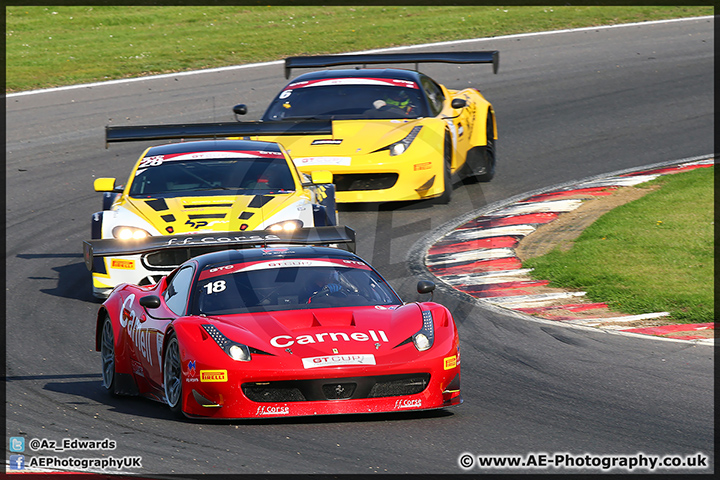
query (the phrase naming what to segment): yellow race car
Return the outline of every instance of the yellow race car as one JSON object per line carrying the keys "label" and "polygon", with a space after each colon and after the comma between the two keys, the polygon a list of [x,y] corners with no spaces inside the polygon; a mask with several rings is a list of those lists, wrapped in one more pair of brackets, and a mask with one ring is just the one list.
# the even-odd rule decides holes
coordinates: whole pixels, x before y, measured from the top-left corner
{"label": "yellow race car", "polygon": [[[150,147],[142,153],[124,186],[116,186],[116,178],[97,178],[94,183],[95,190],[104,193],[103,210],[92,215],[91,242],[86,242],[85,259],[92,273],[94,297],[106,298],[114,287],[122,283],[151,285],[189,258],[209,251],[227,248],[226,243],[238,239],[263,245],[266,237],[287,234],[304,227],[335,226],[337,222],[334,194],[329,172],[316,172],[310,176],[299,173],[285,150],[279,143],[222,139],[174,143]],[[167,134],[166,126],[108,127],[106,137],[108,141],[127,141],[145,139],[176,138]],[[181,248],[158,248],[158,237],[162,237],[167,243]]]}
{"label": "yellow race car", "polygon": [[[402,69],[356,68],[352,69],[328,69],[300,75],[283,88],[270,104],[261,120],[264,124],[295,122],[331,122],[330,132],[305,135],[259,136],[244,137],[282,143],[301,172],[308,173],[319,169],[332,172],[337,202],[365,202],[406,201],[435,198],[439,203],[448,203],[452,194],[452,175],[476,181],[489,181],[494,177],[497,130],[494,108],[476,88],[449,89],[420,72]],[[285,60],[286,78],[293,68],[310,68],[352,65],[440,62],[445,63],[491,63],[497,73],[499,55],[498,51],[400,54],[369,54],[290,57]],[[247,114],[247,106],[241,103],[233,108],[236,115]]]}

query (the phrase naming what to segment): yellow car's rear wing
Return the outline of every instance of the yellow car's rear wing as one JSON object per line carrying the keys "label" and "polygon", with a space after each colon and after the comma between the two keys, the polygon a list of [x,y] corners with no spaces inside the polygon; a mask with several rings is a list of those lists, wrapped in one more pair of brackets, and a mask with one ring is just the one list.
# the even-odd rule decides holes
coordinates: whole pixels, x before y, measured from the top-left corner
{"label": "yellow car's rear wing", "polygon": [[328,120],[304,120],[300,121],[289,121],[267,122],[257,121],[184,124],[127,126],[106,126],[106,144],[114,142],[123,142],[149,140],[180,139],[195,138],[217,138],[251,136],[302,135],[315,135],[332,134],[332,123]]}
{"label": "yellow car's rear wing", "polygon": [[445,52],[411,53],[361,54],[304,56],[289,57],[285,59],[285,77],[289,78],[291,68],[312,68],[347,65],[356,65],[408,63],[414,63],[417,71],[417,63],[457,63],[462,64],[493,63],[493,73],[497,73],[499,65],[499,51],[480,51],[476,52]]}
{"label": "yellow car's rear wing", "polygon": [[350,252],[355,253],[356,235],[354,230],[346,226],[323,226],[325,227],[301,228],[291,232],[269,232],[265,231],[235,232],[209,232],[205,234],[194,234],[151,236],[140,239],[123,240],[119,239],[100,239],[83,241],[84,260],[88,270],[93,271],[94,262],[104,257],[141,254],[163,250],[176,250],[177,265],[169,265],[174,267],[179,265],[188,259],[203,253],[232,248],[263,248],[273,246],[289,245],[342,246]]}

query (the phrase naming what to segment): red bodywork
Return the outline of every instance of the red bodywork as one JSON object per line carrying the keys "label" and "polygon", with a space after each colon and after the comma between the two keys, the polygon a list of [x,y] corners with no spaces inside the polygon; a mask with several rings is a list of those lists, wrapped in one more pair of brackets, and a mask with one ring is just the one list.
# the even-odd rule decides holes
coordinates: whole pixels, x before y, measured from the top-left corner
{"label": "red bodywork", "polygon": [[[165,403],[162,368],[167,337],[173,332],[178,338],[182,363],[182,410],[185,415],[216,418],[281,417],[288,416],[382,412],[434,409],[462,403],[459,387],[460,375],[459,339],[456,326],[449,311],[442,305],[430,302],[390,306],[370,306],[290,310],[218,316],[176,316],[162,300],[160,307],[148,310],[138,304],[141,297],[151,295],[162,297],[167,282],[164,277],[157,285],[146,287],[123,285],[115,289],[101,308],[98,317],[97,348],[99,352],[101,323],[106,313],[113,323],[116,375],[133,380],[137,390],[120,392],[138,394]],[[251,361],[234,361],[213,339],[204,325],[213,325],[224,335],[253,349]],[[431,312],[434,342],[427,351],[419,351],[409,339],[423,327],[423,311]]]}

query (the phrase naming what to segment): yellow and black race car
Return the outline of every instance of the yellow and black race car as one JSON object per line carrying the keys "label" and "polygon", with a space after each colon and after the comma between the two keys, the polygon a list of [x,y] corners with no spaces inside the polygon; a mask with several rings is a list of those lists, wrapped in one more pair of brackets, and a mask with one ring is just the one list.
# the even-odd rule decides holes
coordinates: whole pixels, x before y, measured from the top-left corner
{"label": "yellow and black race car", "polygon": [[[448,203],[452,193],[452,175],[479,181],[490,181],[494,175],[497,129],[494,108],[476,88],[450,89],[417,71],[392,68],[357,68],[353,69],[328,69],[300,75],[283,88],[270,104],[261,120],[265,124],[308,121],[331,122],[330,132],[305,135],[253,136],[247,138],[282,142],[301,172],[307,173],[320,169],[332,172],[337,202],[364,202],[405,201],[435,198],[439,203]],[[286,78],[293,68],[309,68],[377,64],[417,63],[431,62],[454,63],[491,63],[497,73],[499,55],[498,51],[400,54],[369,54],[290,57],[285,60]],[[247,113],[247,105],[241,104],[233,108],[237,116]]]}
{"label": "yellow and black race car", "polygon": [[[166,144],[148,148],[141,155],[124,186],[116,186],[116,178],[97,178],[94,183],[95,191],[104,192],[103,210],[92,215],[91,237],[113,254],[86,259],[92,273],[94,295],[99,298],[107,297],[113,288],[121,283],[152,284],[190,257],[206,252],[212,243],[211,251],[223,247],[222,239],[249,238],[256,234],[261,246],[263,235],[291,232],[303,227],[332,226],[338,224],[333,190],[329,172],[316,172],[310,176],[299,173],[283,146],[270,142],[221,139]],[[108,127],[106,137],[108,141],[127,141],[145,139],[175,138],[167,133],[166,126]],[[160,237],[171,238],[178,235],[189,235],[196,240],[193,248],[173,249],[170,253],[153,247]],[[208,242],[203,239],[212,237],[216,242]]]}

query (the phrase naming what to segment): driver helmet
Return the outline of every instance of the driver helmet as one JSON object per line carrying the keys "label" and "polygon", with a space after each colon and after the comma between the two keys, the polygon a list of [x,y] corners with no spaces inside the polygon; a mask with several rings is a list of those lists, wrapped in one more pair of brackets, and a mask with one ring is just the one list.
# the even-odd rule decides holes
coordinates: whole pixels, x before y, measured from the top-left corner
{"label": "driver helmet", "polygon": [[401,89],[393,88],[387,98],[386,101],[387,104],[393,106],[403,109],[407,109],[410,105],[410,98],[405,89]]}

